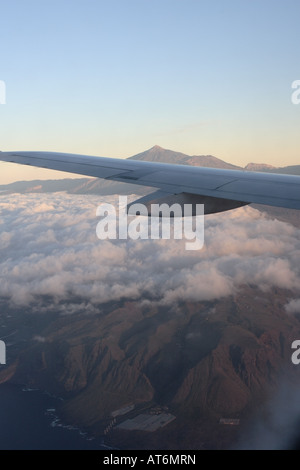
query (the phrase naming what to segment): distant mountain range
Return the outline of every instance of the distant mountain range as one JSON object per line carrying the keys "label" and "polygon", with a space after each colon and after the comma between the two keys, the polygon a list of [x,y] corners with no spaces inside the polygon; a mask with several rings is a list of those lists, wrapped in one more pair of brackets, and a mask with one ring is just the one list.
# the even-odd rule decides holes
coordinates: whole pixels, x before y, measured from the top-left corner
{"label": "distant mountain range", "polygon": [[[142,187],[135,185],[114,182],[102,180],[95,178],[85,178],[54,180],[48,180],[44,181],[40,180],[18,182],[0,186],[0,193],[9,193],[13,192],[22,193],[32,192],[37,193],[64,191],[75,194],[94,194],[105,195],[118,193],[121,194],[145,194],[146,192],[152,192],[154,188],[149,188],[149,191]],[[210,155],[191,156],[178,152],[162,148],[157,145],[146,151],[131,157],[129,159],[136,160],[158,162],[215,168],[238,170],[271,172],[289,174],[300,175],[300,165],[282,167],[278,168],[264,163],[249,163],[243,168],[229,163]]]}

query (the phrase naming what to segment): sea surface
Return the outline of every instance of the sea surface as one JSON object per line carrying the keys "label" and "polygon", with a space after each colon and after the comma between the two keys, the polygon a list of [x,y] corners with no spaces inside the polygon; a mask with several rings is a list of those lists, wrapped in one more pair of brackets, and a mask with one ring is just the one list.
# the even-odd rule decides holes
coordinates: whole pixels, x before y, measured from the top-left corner
{"label": "sea surface", "polygon": [[77,428],[69,426],[65,426],[59,419],[56,413],[56,408],[59,403],[59,399],[42,392],[9,384],[0,384],[0,450],[92,450],[107,449],[101,441],[92,438]]}

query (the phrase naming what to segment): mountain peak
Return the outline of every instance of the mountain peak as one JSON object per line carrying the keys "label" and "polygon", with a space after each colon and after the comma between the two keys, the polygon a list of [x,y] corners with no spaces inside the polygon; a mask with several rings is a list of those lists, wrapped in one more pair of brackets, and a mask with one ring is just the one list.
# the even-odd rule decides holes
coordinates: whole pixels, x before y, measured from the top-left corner
{"label": "mountain peak", "polygon": [[165,163],[187,165],[209,167],[216,168],[239,169],[241,168],[227,163],[215,157],[210,155],[194,156],[190,156],[182,153],[167,149],[165,149],[157,145],[155,145],[150,149],[132,157],[129,159],[137,160],[158,162]]}
{"label": "mountain peak", "polygon": [[161,147],[157,145],[153,146],[150,150],[151,151],[166,150]]}
{"label": "mountain peak", "polygon": [[250,171],[261,171],[276,170],[274,169],[278,168],[271,165],[262,163],[248,163],[245,167],[244,169]]}

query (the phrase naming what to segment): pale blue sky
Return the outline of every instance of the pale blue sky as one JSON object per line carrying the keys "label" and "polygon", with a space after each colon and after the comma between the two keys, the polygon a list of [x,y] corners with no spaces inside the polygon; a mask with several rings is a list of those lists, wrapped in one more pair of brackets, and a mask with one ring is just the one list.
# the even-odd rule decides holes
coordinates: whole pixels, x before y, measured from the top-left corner
{"label": "pale blue sky", "polygon": [[[251,161],[264,162],[276,165],[300,164],[300,106],[291,104],[292,82],[300,78],[299,46],[300,42],[300,0],[50,0],[0,0],[1,10],[0,49],[0,79],[6,82],[6,105],[0,105],[0,150],[37,150],[60,151],[114,157],[128,157],[156,145],[190,154],[211,154],[233,163],[244,165]],[[0,164],[0,183],[43,175],[47,178],[55,174]]]}

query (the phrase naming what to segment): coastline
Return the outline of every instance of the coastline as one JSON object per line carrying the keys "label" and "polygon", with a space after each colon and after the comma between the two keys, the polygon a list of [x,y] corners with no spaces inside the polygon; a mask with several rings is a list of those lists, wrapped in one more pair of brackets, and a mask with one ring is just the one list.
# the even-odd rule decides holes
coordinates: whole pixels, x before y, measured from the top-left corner
{"label": "coastline", "polygon": [[25,385],[17,385],[6,382],[0,385],[0,450],[7,450],[103,450],[107,450],[111,449],[105,442],[90,435],[85,431],[76,426],[65,424],[61,419],[57,410],[61,397],[55,397],[47,392],[37,389],[33,389]]}

